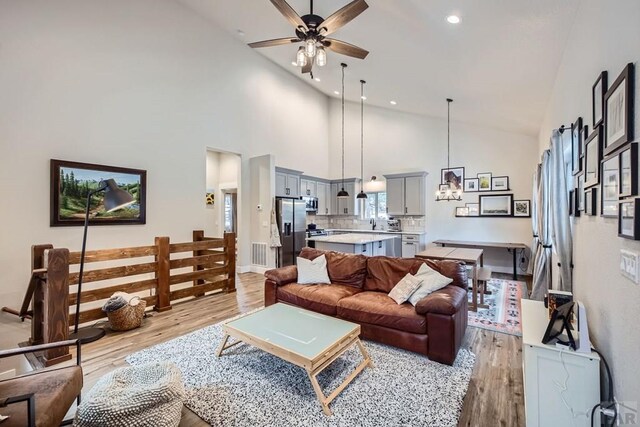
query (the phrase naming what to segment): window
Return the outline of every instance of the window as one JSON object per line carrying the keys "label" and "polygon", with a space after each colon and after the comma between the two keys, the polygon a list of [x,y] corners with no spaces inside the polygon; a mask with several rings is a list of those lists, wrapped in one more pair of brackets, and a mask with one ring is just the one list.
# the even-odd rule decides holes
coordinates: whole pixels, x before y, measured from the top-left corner
{"label": "window", "polygon": [[364,219],[388,220],[387,207],[387,201],[386,192],[378,192],[374,193],[367,193],[367,198],[365,201],[365,206]]}

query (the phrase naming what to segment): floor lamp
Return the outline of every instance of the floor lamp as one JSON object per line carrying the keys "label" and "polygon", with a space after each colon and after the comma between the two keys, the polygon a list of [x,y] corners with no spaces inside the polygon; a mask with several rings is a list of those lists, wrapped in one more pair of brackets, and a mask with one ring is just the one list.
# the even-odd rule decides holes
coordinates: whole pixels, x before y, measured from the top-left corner
{"label": "floor lamp", "polygon": [[79,330],[79,316],[85,255],[86,249],[87,232],[88,228],[91,197],[95,194],[104,191],[104,205],[106,212],[112,212],[127,206],[135,202],[134,196],[119,188],[114,179],[108,179],[99,183],[98,188],[89,192],[87,198],[84,226],[84,230],[80,262],[76,303],[74,331],[70,335],[69,339],[77,339],[82,343],[87,343],[95,341],[106,335],[104,328],[90,327]]}

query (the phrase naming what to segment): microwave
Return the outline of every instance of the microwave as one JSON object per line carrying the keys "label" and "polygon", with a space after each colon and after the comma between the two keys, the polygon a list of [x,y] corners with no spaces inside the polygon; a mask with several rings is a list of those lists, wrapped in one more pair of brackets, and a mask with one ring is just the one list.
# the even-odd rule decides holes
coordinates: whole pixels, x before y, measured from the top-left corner
{"label": "microwave", "polygon": [[318,206],[318,198],[316,197],[303,196],[302,199],[305,202],[306,206],[306,212],[317,212]]}

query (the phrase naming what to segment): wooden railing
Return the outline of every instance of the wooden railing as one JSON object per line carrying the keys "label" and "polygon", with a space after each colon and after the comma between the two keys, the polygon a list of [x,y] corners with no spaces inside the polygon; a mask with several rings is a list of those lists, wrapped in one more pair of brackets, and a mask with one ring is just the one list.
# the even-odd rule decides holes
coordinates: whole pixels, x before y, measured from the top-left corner
{"label": "wooden railing", "polygon": [[[171,243],[169,237],[156,237],[153,245],[125,248],[86,251],[79,319],[81,324],[107,317],[101,309],[102,303],[117,291],[132,293],[148,292],[149,296],[142,296],[149,306],[160,312],[170,310],[172,301],[201,296],[213,291],[235,292],[236,238],[234,233],[226,233],[223,238],[205,237],[203,231],[193,231],[193,242]],[[77,292],[70,292],[69,286],[78,285],[79,273],[75,271],[80,262],[81,253],[46,245],[32,246],[32,277],[20,311],[7,308],[3,310],[32,320],[31,344],[40,344],[68,339],[69,328],[75,321],[74,309],[78,297]],[[55,349],[44,355],[45,364],[50,365],[71,358],[67,349]],[[90,269],[100,263],[109,265]],[[32,310],[26,309],[32,301]]]}

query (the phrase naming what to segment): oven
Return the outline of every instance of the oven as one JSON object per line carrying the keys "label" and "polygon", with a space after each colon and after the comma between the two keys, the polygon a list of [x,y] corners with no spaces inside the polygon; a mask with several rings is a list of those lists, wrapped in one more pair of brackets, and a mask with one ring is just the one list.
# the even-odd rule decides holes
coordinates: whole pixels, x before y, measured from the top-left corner
{"label": "oven", "polygon": [[[308,229],[307,232],[307,237],[311,237],[328,236],[327,232],[323,229]],[[311,241],[307,241],[307,246],[313,248],[315,248],[315,241],[309,240]]]}
{"label": "oven", "polygon": [[302,199],[305,203],[306,207],[306,212],[313,212],[313,213],[317,212],[318,206],[318,198],[316,197],[303,196]]}

